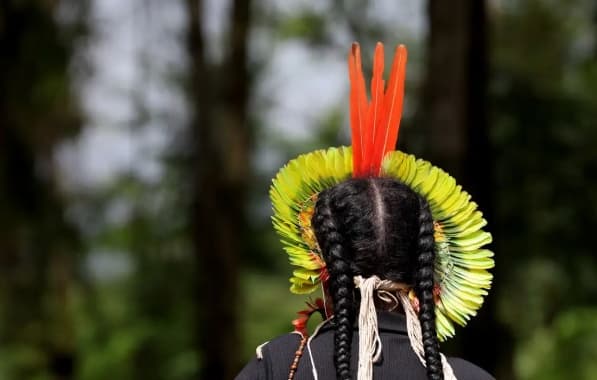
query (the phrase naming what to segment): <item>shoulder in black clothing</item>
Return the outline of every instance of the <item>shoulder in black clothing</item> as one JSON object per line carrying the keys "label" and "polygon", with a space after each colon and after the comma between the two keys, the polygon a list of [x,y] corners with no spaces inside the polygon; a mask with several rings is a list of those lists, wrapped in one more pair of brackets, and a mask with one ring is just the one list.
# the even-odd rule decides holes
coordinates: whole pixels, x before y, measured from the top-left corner
{"label": "shoulder in black clothing", "polygon": [[454,358],[450,357],[448,360],[458,380],[495,380],[495,378],[481,368],[463,359],[459,358]]}
{"label": "shoulder in black clothing", "polygon": [[[255,358],[247,364],[234,380],[286,380],[296,351],[299,346],[301,338],[298,334],[292,333],[277,337],[262,347],[262,359]],[[332,331],[323,330],[313,342],[314,356],[321,359],[321,352],[330,352],[329,360],[320,361],[318,366],[319,380],[335,379],[332,357],[333,348],[332,341]],[[458,358],[449,358],[448,360],[458,380],[496,380],[491,375],[479,367],[465,360]],[[410,379],[416,378],[426,379],[424,370],[417,370],[413,367],[423,366],[416,360],[408,360],[402,355],[398,355],[402,357],[399,364],[404,365],[402,375]],[[312,379],[310,359],[306,349],[299,363],[299,370],[295,378],[297,380]],[[410,351],[408,344],[408,339],[405,335],[403,340],[393,340],[385,342],[388,352],[398,342],[403,341],[406,350]],[[393,370],[380,372],[382,378],[375,380],[385,380],[385,375],[391,372],[395,372],[395,367]],[[397,363],[393,360],[379,366],[389,365],[393,368]],[[392,376],[392,379],[400,379],[400,376]],[[397,352],[395,346],[392,352]],[[353,358],[355,366],[357,359]],[[421,375],[414,375],[418,371]],[[356,380],[356,371],[353,375]],[[355,357],[358,352],[354,351]],[[384,334],[385,338],[389,337]]]}
{"label": "shoulder in black clothing", "polygon": [[234,380],[259,380],[282,379],[287,379],[290,368],[297,348],[299,347],[301,336],[295,333],[291,333],[280,336],[265,344],[261,348],[262,354],[262,358],[255,358],[248,363]]}

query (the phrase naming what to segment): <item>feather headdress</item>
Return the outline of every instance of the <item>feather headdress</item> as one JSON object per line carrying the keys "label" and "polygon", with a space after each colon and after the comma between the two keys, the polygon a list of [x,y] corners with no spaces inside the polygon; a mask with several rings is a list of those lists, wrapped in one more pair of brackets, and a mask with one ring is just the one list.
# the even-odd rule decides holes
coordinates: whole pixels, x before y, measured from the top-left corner
{"label": "feather headdress", "polygon": [[359,44],[354,43],[351,48],[348,59],[350,85],[350,119],[352,135],[352,146],[319,150],[299,156],[282,168],[274,179],[270,192],[274,213],[272,219],[292,265],[296,267],[290,280],[292,292],[300,294],[311,293],[327,280],[327,271],[311,225],[315,203],[320,192],[351,177],[387,176],[399,180],[427,199],[434,219],[436,252],[435,279],[437,292],[436,303],[436,319],[438,336],[442,341],[455,334],[454,324],[465,325],[481,306],[493,277],[487,270],[494,266],[493,253],[482,247],[491,242],[491,234],[483,230],[486,221],[468,193],[446,172],[426,161],[395,150],[403,106],[407,52],[403,44],[396,48],[387,87],[383,79],[384,65],[384,46],[379,42],[375,49],[370,99],[368,99],[362,69]]}

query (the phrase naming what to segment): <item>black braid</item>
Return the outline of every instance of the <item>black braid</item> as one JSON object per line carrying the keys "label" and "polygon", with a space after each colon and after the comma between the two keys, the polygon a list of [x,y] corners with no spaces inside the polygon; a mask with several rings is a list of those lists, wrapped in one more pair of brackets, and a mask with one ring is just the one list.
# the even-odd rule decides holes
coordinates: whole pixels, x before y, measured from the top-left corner
{"label": "black braid", "polygon": [[354,312],[353,275],[348,255],[343,246],[344,240],[331,210],[329,198],[324,197],[322,201],[317,204],[317,211],[313,218],[313,224],[318,234],[318,242],[328,264],[328,270],[330,275],[329,288],[333,302],[335,334],[334,339],[335,348],[334,353],[334,360],[338,380],[351,380],[350,368],[352,337],[352,327],[354,320]]}
{"label": "black braid", "polygon": [[431,380],[442,380],[444,379],[438,340],[436,332],[436,326],[435,305],[433,293],[434,283],[434,263],[435,259],[434,240],[434,229],[432,217],[428,204],[424,199],[419,198],[420,209],[419,218],[419,252],[417,260],[417,269],[415,277],[415,290],[420,304],[419,316],[422,332],[423,344],[428,377]]}

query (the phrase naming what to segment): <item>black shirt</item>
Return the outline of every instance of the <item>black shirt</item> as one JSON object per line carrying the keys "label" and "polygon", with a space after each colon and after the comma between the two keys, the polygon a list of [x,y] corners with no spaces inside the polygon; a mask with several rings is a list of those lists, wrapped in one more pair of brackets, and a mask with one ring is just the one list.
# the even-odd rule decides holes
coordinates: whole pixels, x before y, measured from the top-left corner
{"label": "black shirt", "polygon": [[[378,312],[378,319],[379,332],[382,343],[382,358],[373,367],[373,379],[380,379],[427,380],[426,371],[411,347],[407,333],[405,317],[401,314],[388,312]],[[263,359],[253,359],[241,372],[235,380],[286,380],[296,351],[299,346],[301,338],[298,334],[289,334],[278,337],[262,347]],[[327,322],[313,339],[310,344],[312,355],[318,375],[318,380],[336,380],[336,375],[333,359],[334,345],[333,341],[334,331],[332,324]],[[495,379],[482,369],[464,360],[457,358],[448,359],[458,380],[490,380]],[[296,380],[313,380],[312,367],[309,353],[306,346],[294,378]],[[356,374],[358,357],[358,332],[355,327],[352,346],[351,366],[353,373],[352,377],[356,380]]]}

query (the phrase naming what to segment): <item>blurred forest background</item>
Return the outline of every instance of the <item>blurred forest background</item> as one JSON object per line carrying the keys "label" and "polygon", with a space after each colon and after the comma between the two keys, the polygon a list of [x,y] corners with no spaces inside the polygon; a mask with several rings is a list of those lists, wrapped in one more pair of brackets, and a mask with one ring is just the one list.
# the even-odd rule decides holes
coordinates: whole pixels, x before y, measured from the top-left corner
{"label": "blurred forest background", "polygon": [[407,99],[399,148],[429,159],[454,174],[485,211],[493,233],[496,262],[494,288],[479,316],[442,348],[445,352],[469,359],[503,379],[596,379],[597,367],[597,261],[592,236],[597,225],[597,5],[591,0],[315,1],[251,0],[2,0],[0,14],[0,380],[231,379],[253,355],[255,346],[291,328],[290,322],[306,299],[288,294],[289,265],[270,224],[269,183],[278,168],[302,151],[349,143],[346,57],[351,41],[359,40],[368,63],[376,41],[409,46]]}

